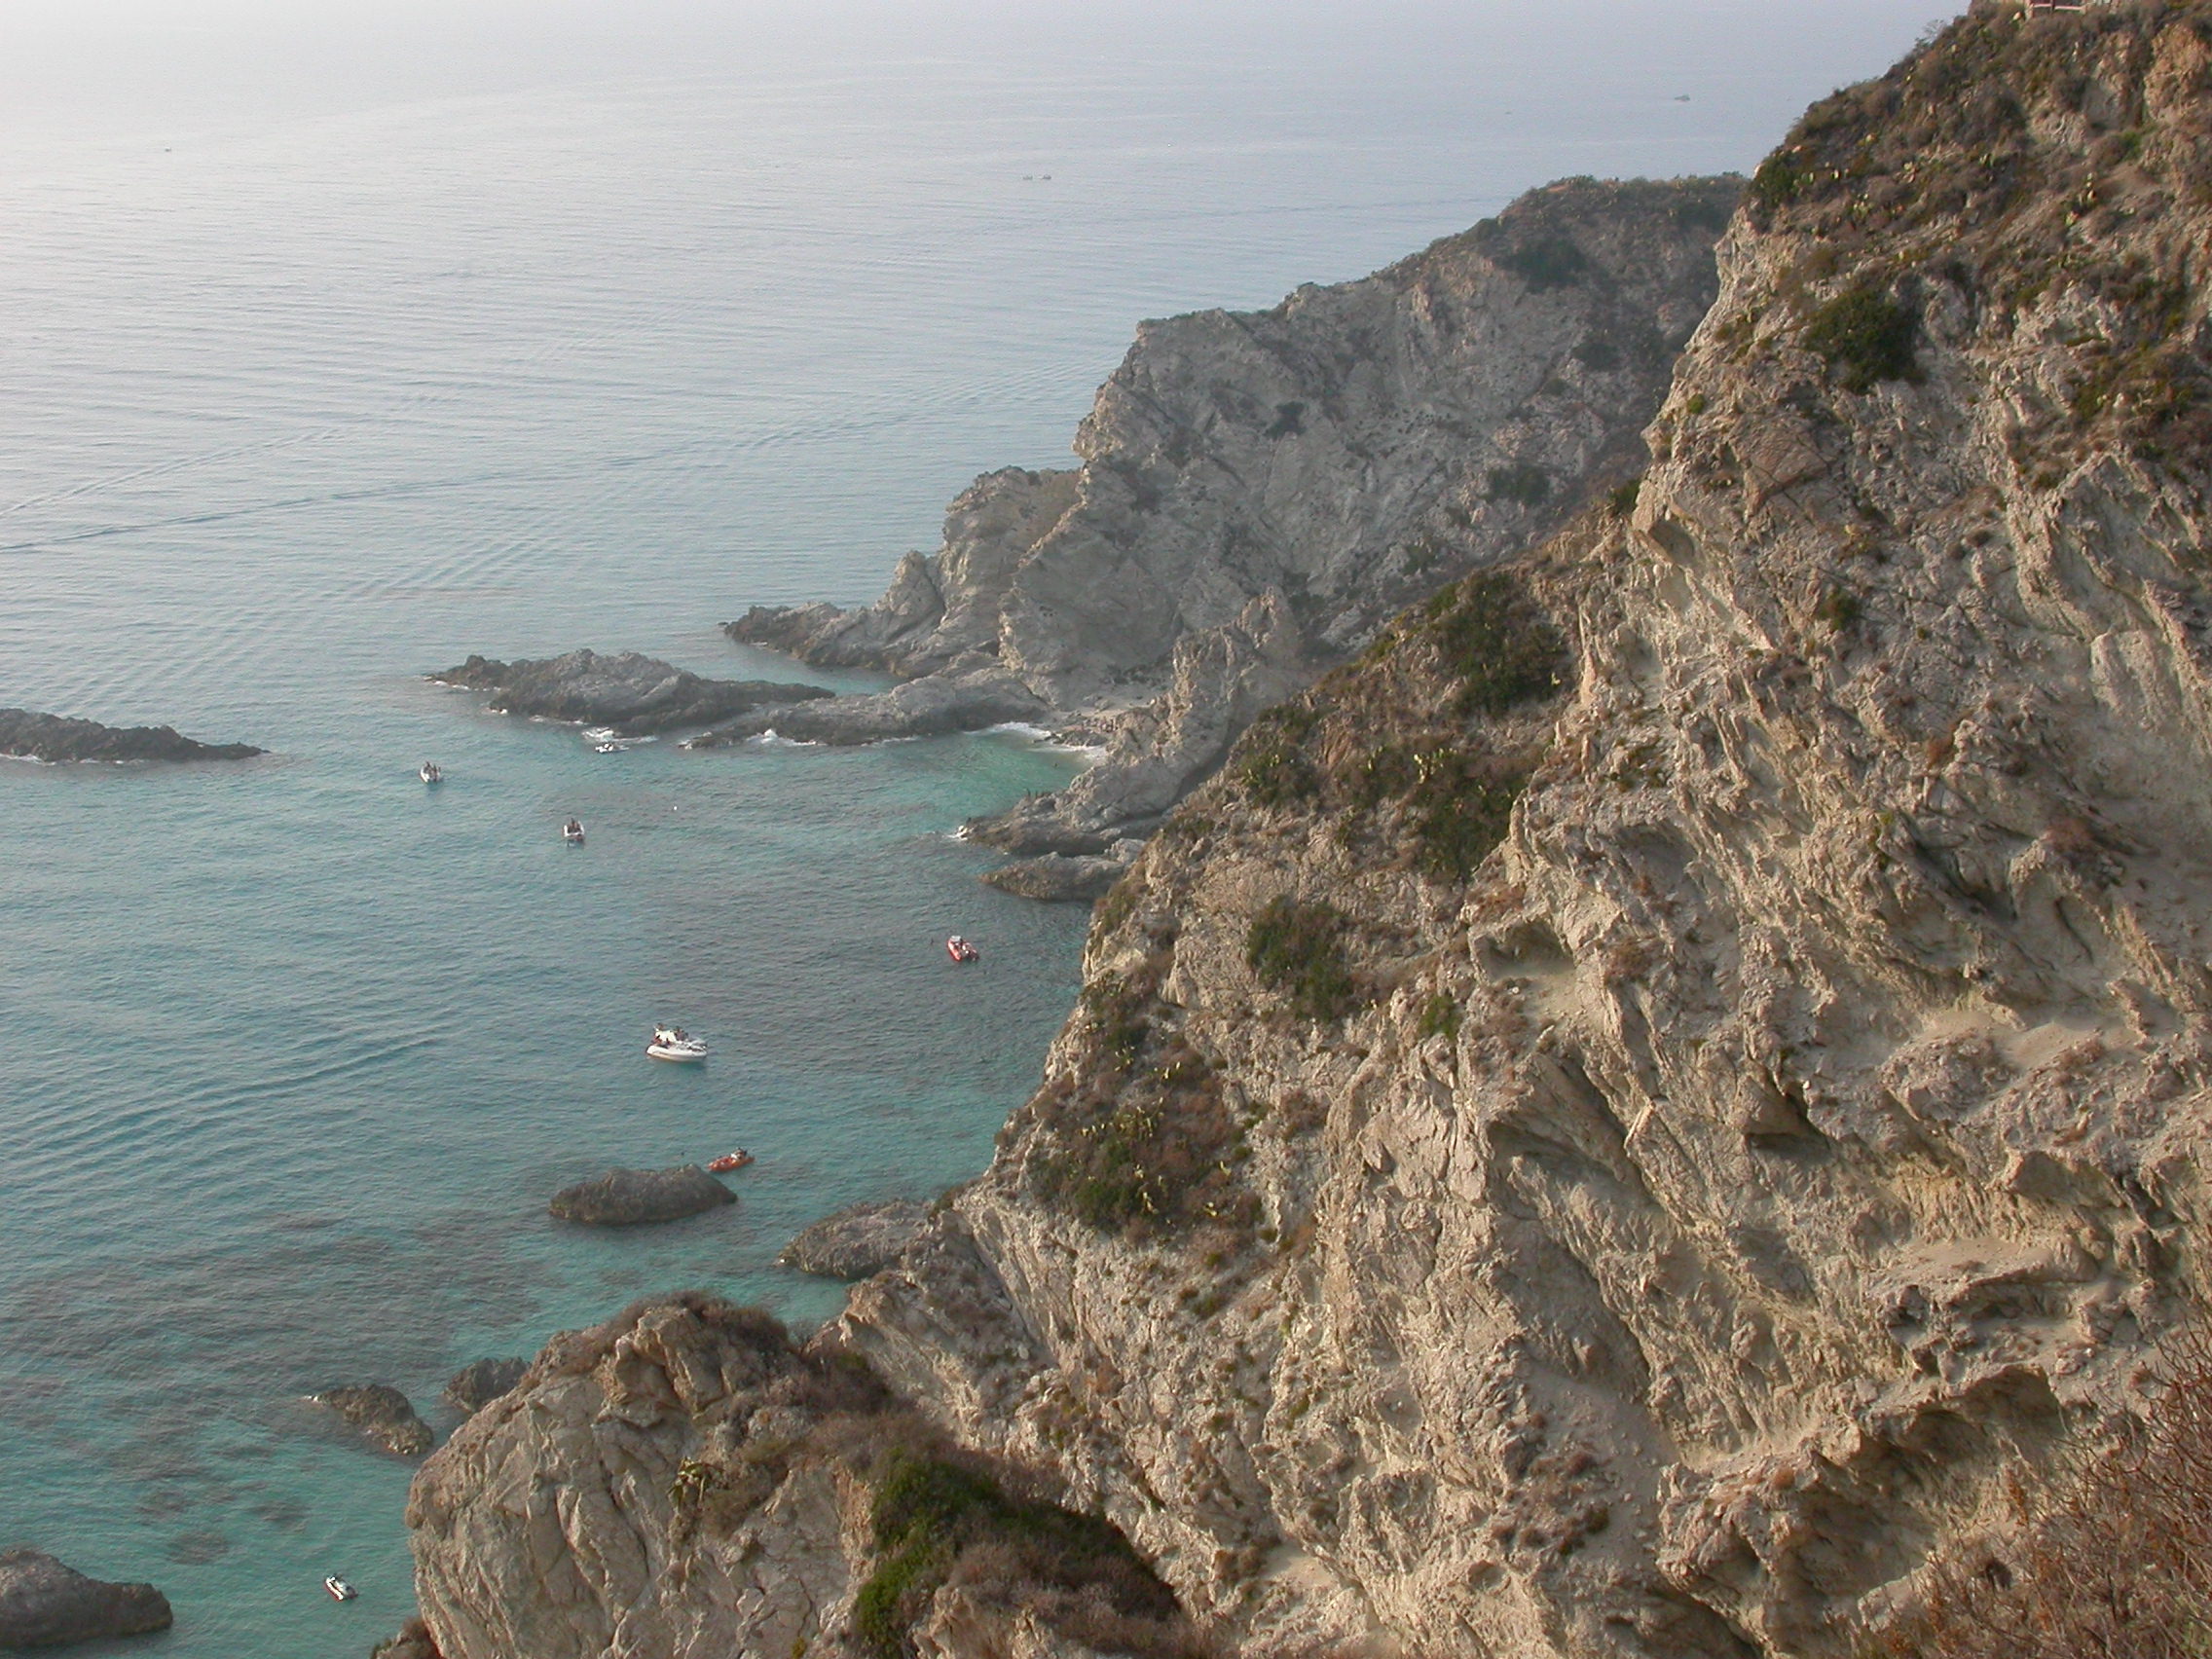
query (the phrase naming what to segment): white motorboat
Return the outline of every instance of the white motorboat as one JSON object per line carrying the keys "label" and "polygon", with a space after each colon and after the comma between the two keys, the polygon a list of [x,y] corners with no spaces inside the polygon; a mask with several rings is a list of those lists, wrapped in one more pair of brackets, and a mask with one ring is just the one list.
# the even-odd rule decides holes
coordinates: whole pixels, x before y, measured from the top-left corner
{"label": "white motorboat", "polygon": [[441,783],[443,778],[442,768],[434,762],[424,762],[420,769],[421,781],[427,786]]}
{"label": "white motorboat", "polygon": [[354,1599],[358,1592],[349,1582],[335,1575],[328,1575],[323,1581],[324,1587],[334,1600],[344,1602]]}
{"label": "white motorboat", "polygon": [[597,743],[593,747],[593,752],[600,755],[613,754],[622,752],[623,745],[612,741]]}
{"label": "white motorboat", "polygon": [[708,1051],[706,1043],[690,1036],[679,1026],[657,1026],[645,1051],[649,1057],[676,1063],[699,1063],[705,1060]]}
{"label": "white motorboat", "polygon": [[563,827],[562,835],[565,841],[572,845],[582,845],[585,839],[585,833],[579,819],[571,818]]}

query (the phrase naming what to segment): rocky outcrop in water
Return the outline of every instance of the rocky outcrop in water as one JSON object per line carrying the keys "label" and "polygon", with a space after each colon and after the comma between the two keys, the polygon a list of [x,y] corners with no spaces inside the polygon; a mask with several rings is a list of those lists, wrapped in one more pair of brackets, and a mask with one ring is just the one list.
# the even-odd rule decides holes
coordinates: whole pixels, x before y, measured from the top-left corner
{"label": "rocky outcrop in water", "polygon": [[89,1577],[43,1552],[21,1547],[0,1550],[0,1648],[25,1649],[130,1637],[168,1629],[173,1622],[171,1608],[163,1594],[150,1584],[102,1582]]}
{"label": "rocky outcrop in water", "polygon": [[464,663],[429,677],[440,684],[491,692],[488,706],[492,712],[608,726],[620,736],[638,736],[709,725],[762,708],[784,708],[832,696],[825,687],[778,682],[708,680],[634,651],[606,655],[582,648],[557,658],[501,662],[472,654]]}
{"label": "rocky outcrop in water", "polygon": [[849,746],[904,738],[945,735],[1042,718],[1048,705],[1013,677],[989,671],[960,676],[939,676],[911,682],[881,693],[846,696],[806,704],[764,707],[699,735],[689,745],[696,748],[723,746],[773,733],[784,740]]}
{"label": "rocky outcrop in water", "polygon": [[514,1387],[528,1368],[529,1361],[521,1358],[487,1358],[478,1360],[464,1367],[446,1382],[441,1392],[444,1400],[462,1413],[472,1414]]}
{"label": "rocky outcrop in water", "polygon": [[1091,903],[1105,895],[1129,866],[1142,843],[1125,838],[1109,854],[1073,856],[1051,853],[1014,860],[985,873],[981,878],[984,883],[1016,896],[1044,902]]}
{"label": "rocky outcrop in water", "polygon": [[624,1226],[665,1223],[736,1202],[734,1194],[701,1166],[694,1164],[657,1170],[615,1169],[605,1175],[562,1190],[549,1200],[548,1211],[557,1220],[595,1226]]}
{"label": "rocky outcrop in water", "polygon": [[234,760],[261,756],[265,751],[247,744],[207,744],[186,738],[169,726],[115,728],[92,721],[18,709],[0,709],[0,756],[34,759],[50,763]]}
{"label": "rocky outcrop in water", "polygon": [[1215,767],[1247,721],[1350,653],[1398,608],[1468,570],[1511,552],[1636,467],[1639,430],[1659,405],[1673,351],[1704,313],[1715,289],[1711,252],[1741,181],[1697,180],[1667,184],[1568,183],[1530,194],[1497,218],[1361,281],[1302,289],[1269,313],[1207,313],[1146,324],[1077,436],[1080,470],[986,474],[950,506],[940,552],[905,558],[882,601],[862,610],[756,608],[727,631],[824,664],[867,664],[932,682],[1015,681],[1040,712],[1008,718],[1087,720],[1104,757],[1066,789],[975,829],[985,839],[1018,853],[1095,854],[1129,828],[1146,829]]}
{"label": "rocky outcrop in water", "polygon": [[443,1659],[425,1623],[418,1617],[406,1621],[395,1636],[381,1642],[373,1649],[371,1659]]}
{"label": "rocky outcrop in water", "polygon": [[863,1278],[889,1266],[919,1234],[930,1213],[929,1205],[911,1200],[889,1200],[852,1204],[803,1229],[777,1256],[778,1263],[811,1274],[847,1279]]}
{"label": "rocky outcrop in water", "polygon": [[313,1402],[330,1410],[373,1444],[396,1456],[416,1457],[426,1454],[434,1443],[434,1433],[418,1415],[403,1392],[387,1384],[372,1383],[332,1388],[309,1396]]}

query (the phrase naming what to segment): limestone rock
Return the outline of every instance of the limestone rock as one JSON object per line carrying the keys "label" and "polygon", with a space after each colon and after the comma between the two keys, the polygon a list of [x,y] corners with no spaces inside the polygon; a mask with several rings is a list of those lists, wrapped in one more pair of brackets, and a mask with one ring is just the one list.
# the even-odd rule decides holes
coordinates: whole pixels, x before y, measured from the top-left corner
{"label": "limestone rock", "polygon": [[1016,860],[983,874],[980,879],[986,884],[1020,897],[1046,902],[1091,903],[1103,896],[1128,867],[1125,860],[1110,856],[1047,854]]}
{"label": "limestone rock", "polygon": [[236,760],[260,756],[263,750],[247,744],[205,744],[184,737],[169,726],[114,728],[92,721],[18,709],[0,709],[0,756],[36,759],[52,763],[97,761],[101,762]]}
{"label": "limestone rock", "polygon": [[395,1636],[378,1644],[372,1652],[371,1659],[443,1659],[427,1627],[421,1618],[410,1618]]}
{"label": "limestone rock", "polygon": [[403,1392],[387,1384],[371,1383],[331,1388],[309,1396],[315,1403],[328,1408],[376,1446],[395,1456],[411,1457],[425,1455],[434,1443],[434,1433],[418,1416]]}
{"label": "limestone rock", "polygon": [[30,1648],[130,1637],[167,1629],[172,1623],[171,1607],[163,1594],[149,1583],[109,1583],[92,1579],[41,1551],[19,1547],[0,1550],[0,1648]]}
{"label": "limestone rock", "polygon": [[626,1226],[670,1222],[735,1202],[735,1195],[698,1164],[658,1170],[615,1169],[605,1175],[562,1190],[549,1200],[549,1212],[558,1220],[596,1226]]}
{"label": "limestone rock", "polygon": [[441,1396],[457,1409],[471,1414],[512,1389],[528,1370],[529,1361],[521,1358],[488,1358],[475,1361],[464,1367],[445,1383]]}
{"label": "limestone rock", "polygon": [[1265,313],[1206,313],[1145,324],[1077,436],[1078,471],[989,473],[951,504],[940,552],[904,558],[884,600],[861,610],[756,608],[727,631],[820,663],[865,664],[928,681],[998,673],[1027,688],[1049,724],[1088,719],[1101,735],[1102,759],[1070,787],[973,830],[1008,851],[1084,853],[1158,818],[1213,769],[1250,718],[1344,659],[1395,611],[1460,573],[1519,549],[1639,463],[1638,430],[1660,404],[1672,356],[1714,294],[1713,247],[1741,184],[1726,179],[1622,185],[1578,181],[1531,193],[1496,218],[1361,281],[1302,289]]}
{"label": "limestone rock", "polygon": [[1015,679],[993,670],[962,676],[936,676],[911,682],[881,693],[848,696],[805,704],[764,707],[692,739],[692,747],[718,747],[771,733],[786,740],[850,746],[905,738],[944,735],[1042,718],[1048,706]]}
{"label": "limestone rock", "polygon": [[847,1279],[863,1278],[890,1265],[912,1242],[929,1217],[929,1206],[909,1199],[855,1203],[806,1227],[789,1242],[777,1258],[780,1264],[811,1274]]}
{"label": "limestone rock", "polygon": [[473,654],[462,664],[430,677],[439,683],[489,692],[492,712],[608,726],[620,735],[638,736],[711,724],[759,708],[794,705],[832,696],[827,689],[807,684],[761,681],[708,680],[634,651],[606,656],[584,648],[556,658],[500,662]]}

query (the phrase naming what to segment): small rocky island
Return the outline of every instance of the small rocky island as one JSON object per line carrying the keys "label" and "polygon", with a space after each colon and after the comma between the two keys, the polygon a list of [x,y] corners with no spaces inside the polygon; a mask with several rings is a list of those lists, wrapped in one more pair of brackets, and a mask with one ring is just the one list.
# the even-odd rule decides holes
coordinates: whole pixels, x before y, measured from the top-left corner
{"label": "small rocky island", "polygon": [[549,1200],[548,1210],[555,1219],[585,1225],[623,1226],[660,1223],[678,1220],[736,1201],[733,1194],[698,1164],[660,1170],[615,1169],[599,1178],[563,1189]]}
{"label": "small rocky island", "polygon": [[93,1579],[37,1549],[16,1548],[0,1550],[0,1649],[42,1647],[135,1636],[168,1629],[174,1620],[170,1605],[161,1591],[147,1583],[113,1583]]}
{"label": "small rocky island", "polygon": [[412,1457],[426,1455],[434,1443],[434,1434],[400,1390],[386,1384],[374,1383],[332,1388],[310,1396],[314,1403],[326,1407],[374,1445],[394,1456]]}
{"label": "small rocky island", "polygon": [[929,1218],[930,1206],[919,1201],[898,1199],[852,1204],[805,1228],[778,1254],[777,1263],[810,1274],[851,1280],[866,1277],[890,1266],[920,1235]]}
{"label": "small rocky island", "polygon": [[429,677],[433,682],[460,688],[490,691],[490,712],[608,726],[621,736],[645,736],[687,727],[707,726],[762,709],[779,709],[832,697],[826,687],[794,682],[710,680],[635,651],[607,655],[581,648],[556,658],[503,662],[473,654],[461,664]]}
{"label": "small rocky island", "polygon": [[519,1357],[479,1359],[464,1367],[446,1382],[441,1396],[456,1409],[471,1415],[496,1399],[513,1390],[529,1368],[530,1361]]}
{"label": "small rocky island", "polygon": [[0,756],[32,759],[50,763],[228,760],[251,758],[266,752],[249,744],[208,744],[187,738],[169,726],[110,727],[94,721],[14,708],[0,709]]}

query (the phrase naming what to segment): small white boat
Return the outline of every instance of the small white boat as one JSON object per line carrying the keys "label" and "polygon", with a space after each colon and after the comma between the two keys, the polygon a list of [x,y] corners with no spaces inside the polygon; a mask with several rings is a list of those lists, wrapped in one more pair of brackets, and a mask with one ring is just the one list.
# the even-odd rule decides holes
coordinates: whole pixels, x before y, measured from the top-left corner
{"label": "small white boat", "polygon": [[623,746],[617,742],[608,741],[599,743],[593,746],[593,753],[604,755],[621,753]]}
{"label": "small white boat", "polygon": [[344,1602],[354,1599],[357,1594],[355,1588],[347,1581],[335,1575],[328,1575],[323,1581],[324,1588],[335,1601]]}
{"label": "small white boat", "polygon": [[676,1063],[698,1063],[706,1060],[708,1050],[704,1042],[691,1037],[680,1027],[657,1026],[645,1051],[649,1057]]}
{"label": "small white boat", "polygon": [[434,785],[442,782],[442,768],[434,762],[424,762],[420,769],[421,781],[426,785]]}
{"label": "small white boat", "polygon": [[584,843],[585,833],[579,819],[571,818],[564,826],[562,831],[563,839],[570,844],[580,845]]}

